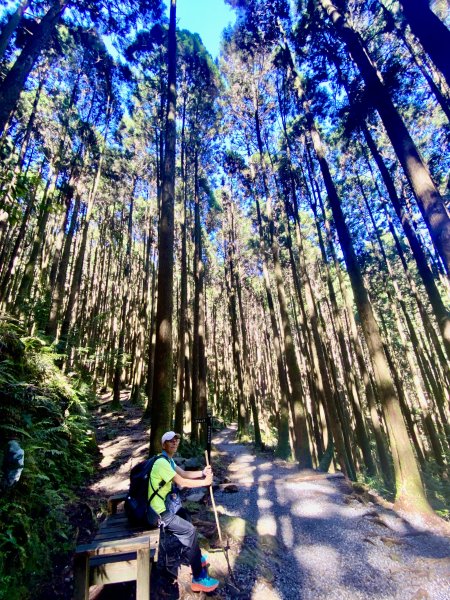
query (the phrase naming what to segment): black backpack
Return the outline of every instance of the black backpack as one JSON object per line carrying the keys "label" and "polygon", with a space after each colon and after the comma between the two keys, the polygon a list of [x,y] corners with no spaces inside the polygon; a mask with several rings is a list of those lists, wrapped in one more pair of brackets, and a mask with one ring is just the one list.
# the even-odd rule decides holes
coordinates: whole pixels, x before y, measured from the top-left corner
{"label": "black backpack", "polygon": [[160,519],[159,514],[149,505],[156,494],[164,500],[158,492],[166,483],[163,479],[156,490],[152,488],[153,492],[149,499],[148,494],[148,488],[152,469],[156,461],[161,458],[168,460],[164,455],[157,455],[136,465],[131,469],[130,478],[130,486],[128,495],[125,501],[125,511],[129,520],[132,525],[154,528],[158,527],[160,523]]}

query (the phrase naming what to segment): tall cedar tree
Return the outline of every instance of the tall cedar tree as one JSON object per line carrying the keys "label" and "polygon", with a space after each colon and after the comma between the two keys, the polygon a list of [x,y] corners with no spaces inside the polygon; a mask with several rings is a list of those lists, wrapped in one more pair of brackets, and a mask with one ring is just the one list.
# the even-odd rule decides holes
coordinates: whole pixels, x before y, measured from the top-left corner
{"label": "tall cedar tree", "polygon": [[161,209],[158,250],[158,272],[156,324],[156,338],[153,387],[151,402],[151,421],[150,454],[156,454],[160,449],[160,440],[164,431],[171,429],[172,412],[173,370],[172,341],[173,291],[174,244],[175,161],[176,153],[176,101],[177,97],[176,86],[176,0],[171,0],[168,39],[168,71],[166,132],[164,154],[164,166],[162,186]]}

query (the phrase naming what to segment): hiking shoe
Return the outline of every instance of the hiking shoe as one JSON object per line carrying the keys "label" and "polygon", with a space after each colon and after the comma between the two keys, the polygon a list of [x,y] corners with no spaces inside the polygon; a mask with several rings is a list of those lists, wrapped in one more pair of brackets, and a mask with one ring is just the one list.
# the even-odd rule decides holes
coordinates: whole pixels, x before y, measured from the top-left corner
{"label": "hiking shoe", "polygon": [[206,576],[195,578],[192,579],[191,587],[192,591],[197,592],[210,592],[215,590],[219,586],[219,581],[206,575]]}
{"label": "hiking shoe", "polygon": [[201,563],[202,567],[207,567],[205,566],[209,565],[208,557],[208,553],[207,555],[206,553],[201,555]]}

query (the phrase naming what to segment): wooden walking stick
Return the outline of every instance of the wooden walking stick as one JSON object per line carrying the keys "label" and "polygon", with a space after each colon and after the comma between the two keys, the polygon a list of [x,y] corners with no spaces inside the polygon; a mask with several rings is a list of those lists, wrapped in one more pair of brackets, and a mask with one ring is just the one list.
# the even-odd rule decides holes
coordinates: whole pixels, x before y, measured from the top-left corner
{"label": "wooden walking stick", "polygon": [[[219,520],[214,498],[212,484],[210,487],[209,485],[210,496],[214,512],[216,523],[217,528],[220,542],[221,542],[222,547],[224,546],[221,531]],[[205,453],[206,465],[210,466],[208,454],[208,453],[205,449]]]}
{"label": "wooden walking stick", "polygon": [[[214,498],[212,484],[209,486],[210,496],[214,512],[217,529],[222,550],[223,550],[226,560],[230,577],[233,582],[235,588],[239,591],[241,590],[238,586],[233,574],[229,560],[228,553],[229,546],[228,539],[226,547],[223,541],[218,514]],[[206,466],[210,466],[208,453],[205,449]]]}

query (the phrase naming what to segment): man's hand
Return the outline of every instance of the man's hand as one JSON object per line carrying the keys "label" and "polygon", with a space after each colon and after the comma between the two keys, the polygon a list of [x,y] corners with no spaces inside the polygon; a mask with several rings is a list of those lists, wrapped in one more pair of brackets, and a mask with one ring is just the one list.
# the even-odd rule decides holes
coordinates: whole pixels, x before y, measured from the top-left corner
{"label": "man's hand", "polygon": [[213,477],[212,471],[210,469],[210,472],[208,472],[205,478],[205,479],[202,480],[202,485],[207,486],[208,486],[212,485]]}
{"label": "man's hand", "polygon": [[209,465],[205,467],[202,472],[202,474],[205,478],[208,474],[212,474],[212,467]]}

